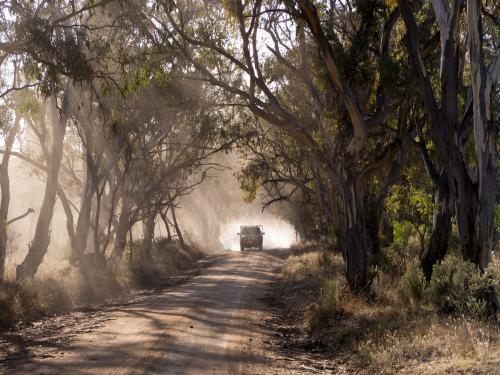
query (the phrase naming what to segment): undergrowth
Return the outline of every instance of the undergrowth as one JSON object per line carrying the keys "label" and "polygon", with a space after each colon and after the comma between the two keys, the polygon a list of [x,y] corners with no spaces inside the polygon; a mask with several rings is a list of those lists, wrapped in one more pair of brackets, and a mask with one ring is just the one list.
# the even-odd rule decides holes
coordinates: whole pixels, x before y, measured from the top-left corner
{"label": "undergrowth", "polygon": [[155,244],[153,251],[153,261],[141,261],[142,244],[140,241],[134,242],[131,257],[129,248],[119,264],[105,266],[98,262],[91,262],[80,268],[68,267],[52,275],[41,275],[32,280],[18,282],[11,280],[6,280],[0,289],[0,330],[8,329],[16,323],[33,321],[44,317],[71,311],[74,306],[98,303],[125,293],[136,288],[144,288],[160,286],[170,276],[175,273],[192,267],[194,262],[203,255],[199,250],[192,248],[182,249],[176,241],[167,242],[159,239]]}
{"label": "undergrowth", "polygon": [[[312,251],[299,255],[290,256],[283,267],[284,299],[286,304],[302,304],[303,308],[297,312],[296,322],[304,321],[302,329],[306,331],[312,341],[320,344],[334,355],[342,358],[353,372],[366,373],[477,373],[484,374],[495,373],[500,365],[500,326],[486,310],[483,295],[490,288],[498,288],[499,273],[498,260],[494,260],[488,271],[483,274],[473,265],[455,256],[449,256],[434,269],[433,278],[428,283],[415,261],[406,263],[402,270],[378,270],[372,286],[373,294],[361,296],[352,294],[345,285],[342,259],[339,255],[317,251]],[[293,297],[286,296],[297,290],[301,292]],[[387,259],[385,263],[394,265],[398,263]]]}

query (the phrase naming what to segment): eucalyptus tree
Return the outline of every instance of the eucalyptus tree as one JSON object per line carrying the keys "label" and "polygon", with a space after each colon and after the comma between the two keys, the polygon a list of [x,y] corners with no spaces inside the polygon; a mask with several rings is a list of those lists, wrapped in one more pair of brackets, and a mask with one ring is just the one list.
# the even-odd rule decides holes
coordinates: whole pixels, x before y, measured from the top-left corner
{"label": "eucalyptus tree", "polygon": [[0,168],[0,187],[1,191],[0,212],[0,285],[3,283],[5,270],[5,261],[7,252],[8,240],[8,236],[7,229],[9,222],[8,218],[10,201],[11,197],[10,190],[9,167],[9,163],[14,143],[17,135],[20,129],[21,117],[21,110],[20,106],[14,106],[15,109],[12,118],[12,114],[7,112],[2,115],[2,131],[5,141]]}
{"label": "eucalyptus tree", "polygon": [[270,124],[283,130],[301,144],[327,174],[329,203],[339,243],[346,259],[346,278],[353,289],[367,289],[367,253],[377,252],[377,237],[381,203],[386,188],[382,182],[374,195],[368,188],[373,181],[391,181],[388,165],[397,160],[402,141],[408,132],[408,104],[412,96],[411,75],[405,68],[400,35],[395,35],[394,28],[399,12],[384,3],[369,0],[364,7],[357,3],[316,3],[309,1],[254,1],[244,2],[238,0],[227,3],[214,1],[195,3],[179,1],[159,1],[144,4],[140,10],[143,16],[141,24],[144,34],[158,49],[173,48],[191,63],[192,69],[186,69],[185,75],[211,83],[216,93],[227,105],[243,107]]}
{"label": "eucalyptus tree", "polygon": [[[278,203],[288,202],[293,208],[294,212],[289,219],[293,221],[294,226],[300,233],[302,239],[310,239],[314,233],[318,238],[323,238],[327,245],[332,245],[334,238],[332,223],[334,218],[329,204],[328,191],[328,178],[323,168],[308,152],[306,147],[279,128],[271,127],[264,122],[250,116],[245,122],[246,126],[241,139],[238,143],[239,155],[245,161],[245,165],[237,175],[241,188],[246,194],[246,199],[250,201],[256,199],[259,193],[264,210]],[[293,219],[298,215],[298,220]]]}
{"label": "eucalyptus tree", "polygon": [[78,40],[78,29],[71,21],[76,14],[70,4],[61,4],[41,2],[37,4],[32,4],[12,2],[7,10],[13,15],[15,30],[13,40],[2,44],[1,49],[8,53],[22,55],[24,72],[27,79],[39,87],[43,95],[49,98],[50,108],[50,121],[52,125],[50,160],[47,166],[48,170],[44,197],[39,215],[34,237],[27,254],[22,263],[16,269],[16,279],[23,279],[34,275],[43,259],[50,242],[50,225],[52,218],[58,185],[58,178],[63,152],[64,139],[68,121],[68,114],[72,91],[73,79],[80,81],[91,78],[92,70],[86,57],[82,51],[83,40]]}
{"label": "eucalyptus tree", "polygon": [[[148,242],[153,238],[154,222],[157,216],[168,207],[174,215],[176,200],[181,196],[190,193],[205,177],[206,171],[213,167],[210,157],[219,151],[228,147],[233,142],[223,134],[224,124],[227,120],[228,114],[215,111],[209,106],[203,104],[204,87],[200,84],[176,79],[165,81],[153,78],[133,94],[118,100],[112,98],[105,105],[115,110],[112,126],[117,136],[122,138],[124,150],[119,166],[121,175],[120,211],[112,255],[116,260],[122,256],[127,240],[127,233],[135,222],[142,220],[145,224]],[[152,70],[151,77],[155,76]]]}
{"label": "eucalyptus tree", "polygon": [[[494,247],[494,223],[496,180],[496,139],[498,128],[498,120],[493,105],[498,98],[495,88],[500,72],[500,47],[497,30],[498,20],[487,8],[494,7],[494,3],[475,0],[449,2],[441,0],[430,1],[440,37],[440,60],[427,65],[421,58],[421,43],[430,37],[416,21],[428,8],[419,3],[400,0],[399,4],[407,31],[408,49],[412,64],[419,81],[420,91],[429,124],[430,134],[448,182],[454,204],[461,248],[464,258],[477,264],[483,270],[489,265],[491,251]],[[433,81],[431,72],[439,70],[438,85]]]}
{"label": "eucalyptus tree", "polygon": [[443,168],[439,167],[439,162],[436,162],[435,152],[431,152],[428,146],[428,142],[424,135],[422,123],[417,122],[418,140],[416,143],[421,155],[424,167],[434,187],[434,205],[432,219],[432,227],[427,249],[421,259],[421,267],[427,279],[431,279],[433,268],[435,264],[444,259],[448,251],[449,243],[449,239],[452,232],[452,227],[453,205],[448,179]]}

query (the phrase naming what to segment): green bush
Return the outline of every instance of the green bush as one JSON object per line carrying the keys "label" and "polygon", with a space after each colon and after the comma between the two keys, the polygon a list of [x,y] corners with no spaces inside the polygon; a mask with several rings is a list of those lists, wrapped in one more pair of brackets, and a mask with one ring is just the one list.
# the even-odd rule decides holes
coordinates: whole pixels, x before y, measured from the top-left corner
{"label": "green bush", "polygon": [[484,317],[487,313],[487,303],[485,297],[495,286],[496,281],[487,272],[481,273],[477,266],[456,256],[448,256],[441,263],[434,266],[432,277],[429,284],[429,301],[438,311],[448,313],[456,313],[470,315],[474,317]]}
{"label": "green bush", "polygon": [[382,250],[379,260],[378,265],[379,270],[385,274],[392,277],[398,277],[404,274],[406,265],[406,256],[404,252],[399,245],[391,244],[390,246]]}
{"label": "green bush", "polygon": [[415,307],[421,305],[425,299],[427,283],[424,274],[419,266],[418,262],[414,261],[408,266],[406,271],[400,280],[398,288],[398,297],[403,304]]}

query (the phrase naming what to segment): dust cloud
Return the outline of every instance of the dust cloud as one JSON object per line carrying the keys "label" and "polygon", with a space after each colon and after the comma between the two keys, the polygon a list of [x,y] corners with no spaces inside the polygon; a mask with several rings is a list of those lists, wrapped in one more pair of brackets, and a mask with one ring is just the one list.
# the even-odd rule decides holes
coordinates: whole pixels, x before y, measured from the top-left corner
{"label": "dust cloud", "polygon": [[[21,263],[27,253],[35,232],[39,212],[42,204],[45,186],[44,173],[38,174],[29,166],[25,162],[13,157],[9,166],[11,189],[11,202],[9,210],[9,218],[14,218],[26,212],[28,208],[32,208],[35,212],[9,226],[9,243],[6,260],[6,269],[8,274],[13,275],[15,266]],[[45,258],[40,267],[40,273],[49,272],[53,269],[60,269],[67,265],[67,260],[70,254],[69,241],[66,228],[66,217],[58,199],[54,208],[54,213],[51,224],[51,241]]]}
{"label": "dust cloud", "polygon": [[[232,154],[215,156],[213,161],[221,166],[208,172],[209,177],[192,193],[183,197],[178,205],[177,213],[181,229],[190,243],[205,251],[218,252],[226,250],[239,251],[239,237],[240,225],[263,225],[265,234],[263,245],[265,249],[289,247],[299,239],[292,225],[279,215],[281,207],[277,206],[263,212],[259,198],[249,204],[244,201],[244,194],[239,188],[238,181],[234,175],[243,163]],[[43,199],[45,173],[38,173],[24,162],[13,157],[10,168],[12,195],[10,216],[14,217],[25,212],[29,208],[33,208],[35,213],[9,226],[9,238],[10,242],[6,262],[8,272],[12,274],[16,265],[20,263],[26,254],[34,234],[39,210]],[[51,227],[51,241],[45,258],[40,268],[41,274],[65,268],[71,251],[66,228],[66,217],[58,199],[55,207]],[[156,239],[167,235],[165,229],[161,224],[161,220],[157,220]],[[142,238],[142,227],[139,222],[134,228],[134,238]],[[78,205],[78,197],[72,197],[74,204]]]}
{"label": "dust cloud", "polygon": [[240,232],[240,225],[250,225],[254,224],[263,226],[265,234],[263,244],[264,249],[283,248],[287,248],[294,244],[297,240],[296,233],[290,224],[275,216],[264,212],[265,213],[254,213],[250,215],[246,215],[236,218],[228,224],[224,224],[221,229],[221,233],[219,239],[226,250],[239,251],[240,249],[238,232]]}
{"label": "dust cloud", "polygon": [[279,215],[280,209],[279,205],[263,212],[259,197],[254,201],[249,203],[244,201],[244,194],[239,188],[238,182],[234,174],[244,163],[233,154],[222,154],[215,157],[213,161],[223,167],[209,172],[209,178],[195,191],[180,202],[179,214],[181,225],[185,230],[191,242],[200,248],[215,251],[228,250],[239,251],[239,239],[240,225],[263,225],[265,234],[263,245],[265,249],[289,247],[300,239],[292,225]]}

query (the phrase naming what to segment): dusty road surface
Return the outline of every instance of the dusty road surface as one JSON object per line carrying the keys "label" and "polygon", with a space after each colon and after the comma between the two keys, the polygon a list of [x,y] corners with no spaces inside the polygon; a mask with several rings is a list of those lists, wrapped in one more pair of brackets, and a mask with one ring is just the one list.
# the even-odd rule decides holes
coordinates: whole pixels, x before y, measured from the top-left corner
{"label": "dusty road surface", "polygon": [[[11,361],[0,370],[9,373],[44,374],[242,374],[276,374],[307,373],[308,371],[295,363],[275,355],[264,345],[271,333],[266,331],[259,322],[269,313],[268,308],[261,300],[265,295],[269,283],[279,270],[281,259],[271,252],[257,252],[232,253],[216,258],[210,266],[202,270],[201,274],[192,278],[183,284],[146,296],[132,303],[122,305],[105,312],[105,319],[99,324],[77,334],[66,343],[57,345],[42,345],[35,355]],[[68,335],[72,334],[72,327],[67,327]]]}

